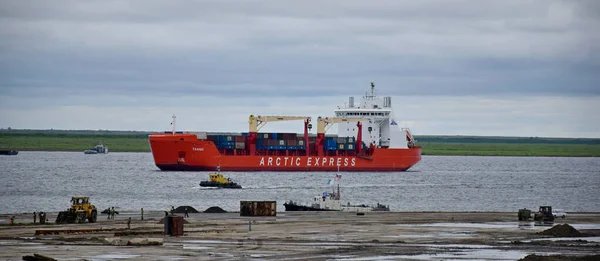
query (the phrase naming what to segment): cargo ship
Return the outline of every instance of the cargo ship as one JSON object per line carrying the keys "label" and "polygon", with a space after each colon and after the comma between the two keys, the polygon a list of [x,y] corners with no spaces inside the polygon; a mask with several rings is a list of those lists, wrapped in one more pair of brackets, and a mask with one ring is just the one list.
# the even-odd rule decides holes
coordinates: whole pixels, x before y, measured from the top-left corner
{"label": "cargo ship", "polygon": [[[391,97],[376,97],[375,85],[371,82],[371,88],[365,92],[360,103],[354,105],[354,97],[349,97],[348,103],[334,110],[335,117],[317,117],[317,134],[309,133],[312,128],[312,118],[308,116],[249,116],[249,131],[241,133],[227,133],[191,132],[175,131],[176,116],[173,114],[172,130],[149,135],[149,143],[156,167],[164,171],[213,171],[219,167],[223,171],[253,172],[258,171],[341,171],[364,172],[389,172],[406,171],[421,160],[421,147],[416,145],[416,141],[408,128],[399,128],[392,108]],[[258,131],[266,124],[279,121],[302,121],[304,125],[304,133],[264,133]],[[338,128],[338,134],[326,134],[327,130],[336,123]]]}

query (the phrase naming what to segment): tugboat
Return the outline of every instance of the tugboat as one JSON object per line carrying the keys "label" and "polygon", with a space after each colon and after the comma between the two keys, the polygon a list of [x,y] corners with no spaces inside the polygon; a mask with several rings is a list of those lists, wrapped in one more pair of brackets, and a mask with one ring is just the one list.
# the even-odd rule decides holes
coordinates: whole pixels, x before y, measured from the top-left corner
{"label": "tugboat", "polygon": [[101,141],[101,143],[92,148],[89,149],[84,151],[84,154],[106,154],[108,153],[108,149]]}
{"label": "tugboat", "polygon": [[240,189],[243,187],[242,186],[234,182],[232,182],[230,178],[225,178],[220,172],[220,167],[217,167],[217,172],[209,174],[209,180],[207,181],[201,181],[199,185],[202,187],[210,187],[227,188]]}
{"label": "tugboat", "polygon": [[[342,205],[340,199],[340,188],[338,182],[337,187],[337,191],[333,191],[329,193],[326,191],[321,195],[314,196],[313,200],[311,203],[303,205],[293,201],[289,201],[284,203],[285,211],[334,211],[357,212],[386,211],[390,211],[389,207],[378,203],[376,206],[371,206],[362,204],[360,205],[352,205],[348,202],[346,205]],[[336,175],[336,179],[341,179],[341,175]],[[329,180],[329,184],[331,184],[331,180]]]}

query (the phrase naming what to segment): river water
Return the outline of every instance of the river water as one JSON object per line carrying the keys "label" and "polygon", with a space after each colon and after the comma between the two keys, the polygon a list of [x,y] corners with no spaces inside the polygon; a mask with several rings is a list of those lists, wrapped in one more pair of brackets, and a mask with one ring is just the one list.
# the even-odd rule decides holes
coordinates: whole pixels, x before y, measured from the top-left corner
{"label": "river water", "polygon": [[[327,172],[228,172],[224,174],[243,186],[242,190],[228,189],[200,188],[199,182],[208,179],[208,172],[162,172],[154,164],[151,153],[111,153],[104,155],[87,155],[81,152],[21,152],[15,156],[0,156],[0,214],[40,211],[53,212],[68,209],[70,197],[76,195],[86,195],[100,210],[114,205],[115,209],[137,211],[141,208],[149,210],[166,210],[173,206],[189,205],[201,211],[213,206],[218,206],[228,211],[239,211],[240,200],[276,200],[278,211],[284,211],[283,203],[288,200],[307,202],[314,196],[333,189],[327,182],[337,173]],[[341,172],[342,177],[340,181],[342,202],[354,204],[374,204],[378,202],[389,206],[392,211],[516,211],[520,208],[536,209],[541,205],[549,205],[569,212],[600,211],[600,158],[539,157],[423,156],[422,161],[406,172],[384,173],[363,173]]]}

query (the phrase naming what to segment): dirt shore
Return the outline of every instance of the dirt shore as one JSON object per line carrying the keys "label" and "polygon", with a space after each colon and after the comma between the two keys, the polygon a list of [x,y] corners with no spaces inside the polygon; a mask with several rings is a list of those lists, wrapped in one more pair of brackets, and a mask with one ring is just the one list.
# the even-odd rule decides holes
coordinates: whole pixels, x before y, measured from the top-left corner
{"label": "dirt shore", "polygon": [[[531,221],[517,221],[517,212],[375,212],[358,215],[354,213],[330,212],[279,212],[276,217],[254,218],[240,217],[239,213],[191,213],[184,225],[185,235],[176,237],[164,236],[161,220],[164,216],[164,211],[146,211],[144,220],[140,220],[140,212],[122,212],[113,220],[108,220],[106,215],[99,216],[97,223],[71,224],[61,225],[53,223],[57,213],[48,213],[49,224],[33,224],[33,213],[15,214],[15,224],[9,225],[10,215],[0,215],[0,260],[20,260],[25,256],[39,254],[61,260],[233,260],[257,259],[262,260],[438,260],[457,259],[474,260],[518,260],[532,254],[545,256],[563,255],[552,259],[529,256],[527,260],[575,260],[579,257],[597,255],[600,248],[600,213],[570,213],[566,219],[559,218],[552,224],[541,224]],[[538,233],[560,224],[568,224],[584,235],[580,237],[558,237]],[[127,229],[127,219],[132,218],[131,229]],[[63,230],[58,234],[50,234],[50,230]]]}

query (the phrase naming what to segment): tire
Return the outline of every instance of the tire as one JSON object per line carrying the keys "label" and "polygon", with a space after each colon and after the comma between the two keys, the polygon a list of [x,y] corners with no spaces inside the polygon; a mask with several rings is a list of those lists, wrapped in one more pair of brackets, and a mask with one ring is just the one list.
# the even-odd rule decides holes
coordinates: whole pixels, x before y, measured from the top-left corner
{"label": "tire", "polygon": [[93,210],[91,215],[88,219],[89,222],[91,223],[95,223],[97,220],[97,211],[95,210]]}

